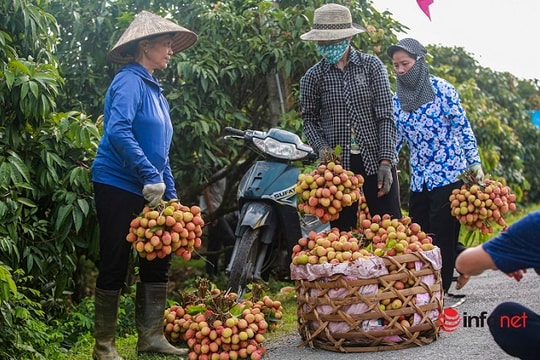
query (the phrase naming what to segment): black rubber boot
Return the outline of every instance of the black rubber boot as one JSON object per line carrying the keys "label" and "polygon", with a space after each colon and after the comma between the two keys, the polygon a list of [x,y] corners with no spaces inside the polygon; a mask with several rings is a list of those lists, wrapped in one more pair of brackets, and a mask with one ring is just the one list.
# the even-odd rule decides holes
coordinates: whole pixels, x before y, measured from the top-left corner
{"label": "black rubber boot", "polygon": [[187,355],[188,351],[187,349],[178,348],[169,343],[164,334],[164,314],[166,303],[167,287],[167,283],[138,283],[136,293],[136,325],[138,334],[137,353],[157,353],[175,355]]}
{"label": "black rubber boot", "polygon": [[115,339],[117,324],[118,309],[120,294],[121,290],[103,290],[95,288],[95,318],[94,331],[95,343],[92,356],[92,360],[124,360],[119,355],[115,343]]}

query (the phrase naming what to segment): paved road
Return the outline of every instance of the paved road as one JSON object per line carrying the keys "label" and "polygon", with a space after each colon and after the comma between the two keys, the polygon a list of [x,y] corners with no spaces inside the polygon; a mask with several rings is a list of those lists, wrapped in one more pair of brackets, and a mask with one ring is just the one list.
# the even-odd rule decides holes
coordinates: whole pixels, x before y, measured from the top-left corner
{"label": "paved road", "polygon": [[[437,341],[427,345],[407,349],[375,352],[351,353],[343,353],[297,346],[301,343],[298,333],[294,332],[278,339],[273,339],[267,343],[267,360],[350,360],[354,359],[371,360],[411,359],[418,360],[470,359],[487,360],[513,359],[499,348],[491,336],[487,327],[463,327],[463,322],[456,331],[449,333],[441,332]],[[450,292],[466,294],[466,301],[457,307],[459,315],[478,316],[484,311],[490,313],[496,305],[504,301],[516,301],[540,313],[540,291],[539,284],[540,278],[533,270],[529,270],[519,283],[499,271],[487,271],[479,276],[472,278],[462,290],[456,291],[452,288]]]}

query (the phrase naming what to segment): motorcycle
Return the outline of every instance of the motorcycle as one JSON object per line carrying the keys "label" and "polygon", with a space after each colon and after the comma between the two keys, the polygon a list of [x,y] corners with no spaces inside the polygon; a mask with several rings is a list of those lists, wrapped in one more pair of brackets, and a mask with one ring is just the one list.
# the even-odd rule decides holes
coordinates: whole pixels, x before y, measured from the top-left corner
{"label": "motorcycle", "polygon": [[303,143],[298,135],[282,129],[272,128],[267,131],[243,130],[228,127],[224,130],[230,134],[226,138],[241,139],[249,149],[264,157],[252,165],[240,181],[237,195],[239,210],[238,222],[235,231],[236,240],[226,272],[229,276],[228,289],[238,294],[238,299],[242,299],[246,292],[250,283],[268,279],[271,272],[289,273],[292,248],[301,236],[305,236],[312,230],[319,232],[326,229],[327,225],[321,223],[318,218],[312,215],[300,215],[297,209],[297,197],[295,188],[301,170],[293,162],[310,163],[317,159],[317,155],[309,145]]}

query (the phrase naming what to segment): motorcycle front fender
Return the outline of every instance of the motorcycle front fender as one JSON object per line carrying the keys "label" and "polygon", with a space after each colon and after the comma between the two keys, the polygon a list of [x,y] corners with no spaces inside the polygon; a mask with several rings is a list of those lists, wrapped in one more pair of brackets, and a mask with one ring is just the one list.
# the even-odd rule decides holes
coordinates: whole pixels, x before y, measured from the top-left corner
{"label": "motorcycle front fender", "polygon": [[[274,213],[274,210],[271,205],[264,202],[247,202],[242,208],[238,221],[238,225],[236,235],[240,237],[246,226],[255,229],[266,227],[261,233],[261,241],[266,244],[270,244],[276,228],[277,228],[277,220]],[[267,226],[272,224],[275,226]]]}

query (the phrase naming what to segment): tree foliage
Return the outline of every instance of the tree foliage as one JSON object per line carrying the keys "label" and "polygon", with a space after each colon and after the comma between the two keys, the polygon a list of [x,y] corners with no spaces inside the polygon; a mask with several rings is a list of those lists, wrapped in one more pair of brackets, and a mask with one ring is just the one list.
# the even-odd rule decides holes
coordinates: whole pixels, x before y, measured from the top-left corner
{"label": "tree foliage", "polygon": [[[224,212],[235,207],[235,186],[254,158],[242,148],[222,140],[225,127],[265,129],[275,125],[290,129],[301,135],[301,122],[298,91],[299,78],[319,59],[313,43],[301,41],[298,36],[309,29],[315,8],[323,4],[322,0],[281,1],[229,0],[217,1],[123,0],[97,2],[77,0],[7,0],[0,4],[0,165],[0,284],[0,304],[4,320],[13,318],[14,305],[31,302],[30,297],[38,298],[46,309],[34,309],[43,322],[64,310],[56,300],[68,293],[75,302],[84,294],[80,288],[82,259],[96,260],[97,230],[90,177],[90,167],[100,138],[103,97],[117,67],[106,63],[106,54],[138,12],[144,9],[174,20],[197,33],[200,39],[194,46],[176,56],[167,69],[157,74],[170,104],[175,133],[170,159],[182,202],[195,203],[202,188],[212,181],[216,168],[227,167],[228,189]],[[506,180],[523,201],[539,202],[540,170],[535,166],[540,155],[540,131],[531,123],[526,111],[540,107],[538,83],[481,67],[472,56],[462,49],[431,46],[430,64],[434,73],[451,81],[458,89],[478,139],[485,169],[490,175]],[[384,51],[397,40],[396,34],[407,29],[386,12],[377,12],[369,0],[339,1],[352,9],[353,21],[367,28],[366,33],[353,37],[353,43],[357,48],[380,57],[387,64],[392,83],[396,81]],[[26,340],[15,336],[20,329],[7,323],[1,330],[17,349]],[[14,289],[13,273],[25,281],[23,294]],[[401,176],[403,197],[407,195],[407,177]],[[408,163],[399,165],[405,175]],[[44,344],[49,340],[42,336],[39,341]]]}

